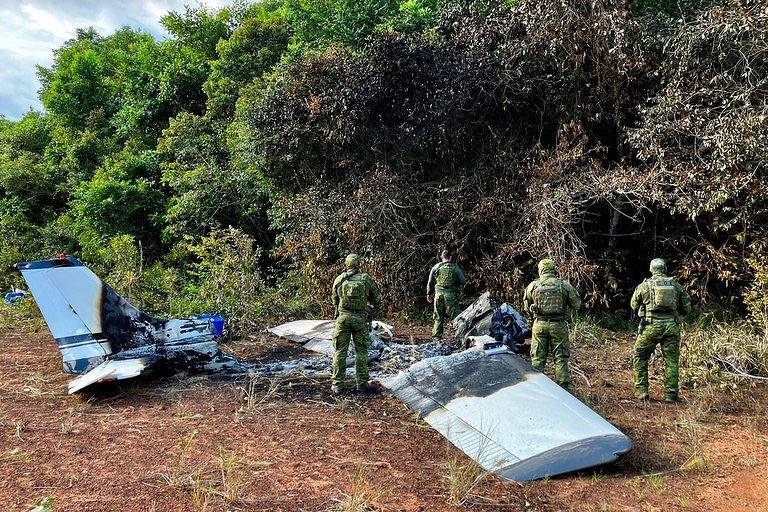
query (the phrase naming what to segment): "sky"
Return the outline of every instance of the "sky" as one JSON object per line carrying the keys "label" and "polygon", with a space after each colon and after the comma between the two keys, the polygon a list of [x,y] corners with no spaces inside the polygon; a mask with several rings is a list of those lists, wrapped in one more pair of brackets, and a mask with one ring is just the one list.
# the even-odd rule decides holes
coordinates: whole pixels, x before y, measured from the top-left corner
{"label": "sky", "polygon": [[39,87],[35,64],[50,66],[53,60],[53,51],[66,41],[74,37],[76,29],[92,26],[102,35],[107,35],[125,25],[148,32],[158,38],[168,37],[160,22],[160,18],[169,11],[182,11],[185,4],[196,7],[203,6],[214,9],[231,2],[224,0],[0,0],[0,115],[13,120],[19,119],[30,108],[41,110],[42,106],[37,97]]}

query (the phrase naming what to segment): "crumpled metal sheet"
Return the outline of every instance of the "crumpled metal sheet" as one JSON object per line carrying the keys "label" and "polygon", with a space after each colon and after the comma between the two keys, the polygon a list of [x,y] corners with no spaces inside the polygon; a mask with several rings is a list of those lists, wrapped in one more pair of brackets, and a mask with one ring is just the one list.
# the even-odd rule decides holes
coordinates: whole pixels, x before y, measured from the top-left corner
{"label": "crumpled metal sheet", "polygon": [[[301,344],[305,349],[331,357],[336,353],[333,347],[333,334],[335,330],[335,320],[298,320],[279,325],[268,329],[270,333],[288,340]],[[369,350],[369,361],[378,360],[385,345],[381,341],[381,335],[392,337],[392,326],[378,321],[374,321],[370,332],[371,344]],[[347,361],[348,366],[354,365],[355,357],[354,344],[350,343]]]}
{"label": "crumpled metal sheet", "polygon": [[615,461],[632,447],[631,440],[599,415],[544,375],[532,368],[526,360],[508,351],[489,355],[479,346],[458,353],[423,360],[394,376],[379,376],[382,385],[455,445],[484,468],[505,479],[523,481],[542,478]]}
{"label": "crumpled metal sheet", "polygon": [[453,320],[454,336],[458,346],[466,348],[471,347],[470,338],[472,337],[488,335],[500,342],[505,344],[514,350],[523,340],[530,331],[528,324],[524,316],[513,307],[506,303],[499,306],[490,297],[490,292],[485,292]]}
{"label": "crumpled metal sheet", "polygon": [[71,380],[68,384],[68,393],[72,394],[77,392],[90,385],[115,380],[121,380],[139,376],[154,360],[148,357],[141,358],[119,360],[108,360],[103,362],[91,370],[77,378]]}

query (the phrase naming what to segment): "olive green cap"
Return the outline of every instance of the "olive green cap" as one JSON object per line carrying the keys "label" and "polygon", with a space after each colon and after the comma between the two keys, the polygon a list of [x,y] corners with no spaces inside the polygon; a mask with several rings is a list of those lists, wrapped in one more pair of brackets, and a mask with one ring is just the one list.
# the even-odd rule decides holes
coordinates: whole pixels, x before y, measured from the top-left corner
{"label": "olive green cap", "polygon": [[555,272],[557,267],[555,261],[549,258],[545,258],[540,261],[538,265],[538,270],[539,274]]}
{"label": "olive green cap", "polygon": [[656,258],[651,260],[649,268],[651,272],[667,272],[667,266],[665,260],[660,258]]}
{"label": "olive green cap", "polygon": [[358,269],[359,267],[360,257],[356,254],[349,254],[345,259],[345,264],[346,268],[351,269]]}

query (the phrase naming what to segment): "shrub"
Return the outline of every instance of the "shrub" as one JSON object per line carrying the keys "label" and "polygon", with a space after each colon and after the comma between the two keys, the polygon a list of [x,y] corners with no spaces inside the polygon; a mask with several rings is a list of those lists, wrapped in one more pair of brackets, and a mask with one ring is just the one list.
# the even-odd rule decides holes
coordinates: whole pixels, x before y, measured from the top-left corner
{"label": "shrub", "polygon": [[709,328],[684,332],[681,357],[682,380],[686,385],[696,387],[712,382],[727,388],[735,387],[740,380],[733,374],[752,375],[768,378],[768,337],[765,333],[756,331],[754,327],[747,322],[728,324],[717,324]]}
{"label": "shrub", "polygon": [[260,324],[263,308],[260,300],[261,294],[265,288],[260,269],[261,248],[255,247],[251,238],[234,228],[218,231],[214,231],[197,242],[188,239],[179,249],[188,253],[193,259],[188,272],[189,279],[181,305],[177,302],[172,308],[176,310],[199,313],[203,311],[218,312],[227,318],[228,333],[239,334],[257,328]]}
{"label": "shrub", "polygon": [[747,261],[754,273],[754,278],[744,294],[744,300],[751,317],[754,322],[768,335],[768,257],[763,253],[759,253]]}

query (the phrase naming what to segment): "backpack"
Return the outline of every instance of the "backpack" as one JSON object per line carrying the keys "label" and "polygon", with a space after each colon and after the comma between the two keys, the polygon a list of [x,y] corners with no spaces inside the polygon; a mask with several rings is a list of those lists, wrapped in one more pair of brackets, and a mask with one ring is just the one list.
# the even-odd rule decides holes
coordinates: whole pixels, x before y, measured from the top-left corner
{"label": "backpack", "polygon": [[436,273],[435,283],[442,288],[452,288],[454,285],[454,265],[450,263],[441,263]]}
{"label": "backpack", "polygon": [[342,282],[338,292],[339,298],[339,309],[349,311],[365,311],[367,306],[368,298],[368,286],[365,280],[361,279],[357,276],[351,277]]}
{"label": "backpack", "polygon": [[650,280],[650,288],[648,309],[651,313],[676,314],[678,301],[678,292],[671,278],[663,277]]}
{"label": "backpack", "polygon": [[562,316],[565,312],[565,305],[563,296],[562,283],[561,279],[548,279],[540,282],[534,293],[534,304],[536,308],[536,314],[543,316]]}

